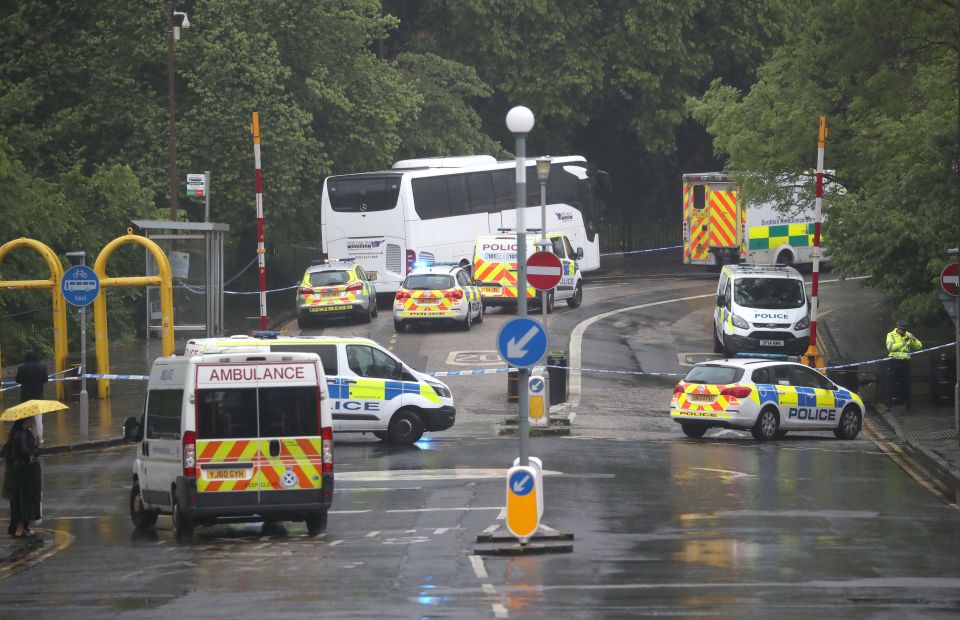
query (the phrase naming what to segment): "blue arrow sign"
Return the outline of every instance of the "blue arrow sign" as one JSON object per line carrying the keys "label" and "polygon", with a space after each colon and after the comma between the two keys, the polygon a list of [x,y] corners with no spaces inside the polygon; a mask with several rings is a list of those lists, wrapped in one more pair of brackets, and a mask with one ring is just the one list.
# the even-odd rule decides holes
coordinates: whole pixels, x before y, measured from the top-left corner
{"label": "blue arrow sign", "polygon": [[534,476],[526,471],[521,470],[515,472],[510,478],[508,484],[512,493],[518,496],[524,496],[530,493],[534,487]]}
{"label": "blue arrow sign", "polygon": [[503,359],[512,367],[525,368],[535,365],[545,356],[547,349],[547,335],[543,327],[535,320],[524,317],[517,317],[507,322],[500,328],[497,338],[498,351]]}
{"label": "blue arrow sign", "polygon": [[530,392],[535,395],[539,395],[544,389],[544,383],[543,378],[535,377],[530,380],[529,385]]}
{"label": "blue arrow sign", "polygon": [[88,306],[96,299],[100,289],[100,280],[95,271],[87,266],[77,265],[67,270],[61,280],[61,291],[64,298],[69,304],[76,306]]}

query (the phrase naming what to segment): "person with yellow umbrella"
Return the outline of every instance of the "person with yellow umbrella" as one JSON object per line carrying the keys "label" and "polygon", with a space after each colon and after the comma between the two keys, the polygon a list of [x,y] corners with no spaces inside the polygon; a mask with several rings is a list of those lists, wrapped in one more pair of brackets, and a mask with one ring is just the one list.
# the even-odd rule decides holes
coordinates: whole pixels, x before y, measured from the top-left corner
{"label": "person with yellow umbrella", "polygon": [[57,401],[31,400],[6,410],[0,417],[0,421],[13,421],[3,452],[6,462],[3,486],[3,497],[10,499],[11,522],[7,532],[15,538],[21,538],[34,535],[29,524],[41,518],[41,470],[39,460],[39,448],[34,432],[34,423],[35,417],[47,412],[63,410],[69,407]]}

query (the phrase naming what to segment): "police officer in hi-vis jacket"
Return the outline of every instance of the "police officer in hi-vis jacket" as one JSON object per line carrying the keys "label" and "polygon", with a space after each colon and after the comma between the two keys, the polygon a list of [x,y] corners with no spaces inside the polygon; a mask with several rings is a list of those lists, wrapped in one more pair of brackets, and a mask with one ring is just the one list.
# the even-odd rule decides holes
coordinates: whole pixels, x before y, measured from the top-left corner
{"label": "police officer in hi-vis jacket", "polygon": [[888,361],[888,379],[886,405],[904,404],[909,408],[911,401],[911,393],[910,382],[911,378],[910,361],[910,353],[921,349],[923,344],[908,331],[909,325],[906,320],[898,320],[894,329],[886,335],[886,345],[889,357],[894,358]]}

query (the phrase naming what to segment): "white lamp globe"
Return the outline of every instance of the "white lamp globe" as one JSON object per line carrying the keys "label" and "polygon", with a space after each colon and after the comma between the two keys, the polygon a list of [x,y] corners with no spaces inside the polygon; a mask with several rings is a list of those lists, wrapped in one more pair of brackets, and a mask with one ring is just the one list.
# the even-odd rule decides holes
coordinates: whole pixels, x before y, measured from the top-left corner
{"label": "white lamp globe", "polygon": [[514,134],[527,134],[533,129],[535,121],[533,112],[528,108],[524,106],[515,106],[506,114],[506,124],[510,132]]}

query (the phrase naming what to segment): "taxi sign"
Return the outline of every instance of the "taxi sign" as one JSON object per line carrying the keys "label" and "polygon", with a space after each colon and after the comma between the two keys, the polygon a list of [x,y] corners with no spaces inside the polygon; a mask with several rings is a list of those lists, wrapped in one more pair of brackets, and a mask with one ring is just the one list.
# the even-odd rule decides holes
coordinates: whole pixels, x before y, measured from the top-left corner
{"label": "taxi sign", "polygon": [[538,473],[534,466],[514,466],[507,471],[506,482],[506,524],[509,531],[518,538],[525,539],[533,535],[538,530],[541,511],[540,507],[541,496],[537,488],[538,480]]}
{"label": "taxi sign", "polygon": [[68,269],[64,274],[61,280],[60,286],[62,294],[66,302],[74,306],[84,307],[93,303],[100,291],[100,279],[94,270],[84,265],[77,265]]}

